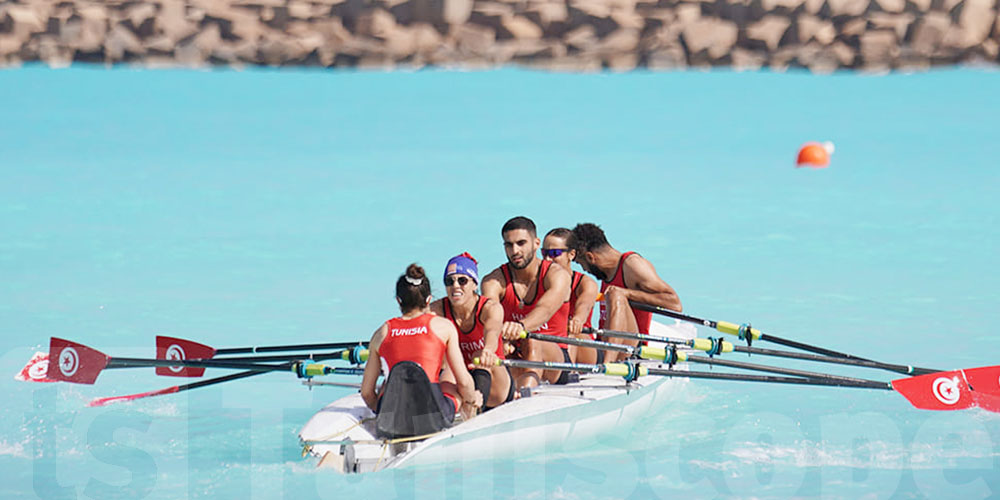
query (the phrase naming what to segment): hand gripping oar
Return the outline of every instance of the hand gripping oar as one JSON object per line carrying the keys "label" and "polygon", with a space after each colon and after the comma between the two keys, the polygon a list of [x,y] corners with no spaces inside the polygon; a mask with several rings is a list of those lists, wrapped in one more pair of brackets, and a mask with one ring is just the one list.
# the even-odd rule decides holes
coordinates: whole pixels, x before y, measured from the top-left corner
{"label": "hand gripping oar", "polygon": [[97,350],[75,342],[53,337],[50,342],[49,363],[47,377],[52,380],[86,384],[93,384],[103,369],[121,367],[154,367],[185,366],[190,367],[239,369],[256,372],[293,371],[301,377],[308,377],[361,369],[356,368],[340,369],[317,363],[307,363],[300,361],[275,365],[249,362],[206,359],[190,360],[177,360],[130,358],[113,358]]}
{"label": "hand gripping oar", "polygon": [[633,346],[622,344],[534,333],[525,333],[521,336],[544,341],[563,343],[609,351],[621,352],[649,360],[663,361],[671,365],[680,362],[690,362],[703,364],[723,366],[747,370],[781,374],[807,378],[836,380],[854,383],[867,383],[886,384],[884,383],[857,378],[786,368],[695,356],[690,356],[686,352],[677,350],[675,346],[664,348],[649,346]]}
{"label": "hand gripping oar", "polygon": [[[748,324],[739,325],[723,321],[708,320],[684,314],[661,307],[630,301],[630,305],[637,309],[650,312],[701,325],[715,329],[720,332],[737,336],[742,340],[746,340],[749,348],[753,340],[761,340],[827,356],[854,360],[874,362],[872,360],[816,346],[766,334]],[[909,375],[918,375],[937,372],[941,370],[917,367],[896,365],[901,366],[902,370],[889,368],[891,365],[882,363],[888,370]]]}
{"label": "hand gripping oar", "polygon": [[[496,361],[497,365],[535,369],[561,370],[622,376],[630,382],[642,376],[650,375],[671,377],[786,384],[889,390],[901,393],[915,408],[931,410],[957,410],[977,407],[987,411],[1000,413],[1000,399],[982,391],[972,391],[965,379],[974,377],[983,386],[992,378],[994,387],[1000,384],[997,379],[1000,374],[1000,366],[995,366],[929,374],[895,380],[891,382],[865,381],[856,382],[829,378],[808,378],[762,375],[689,371],[648,367],[633,363],[607,363],[598,365],[573,363],[528,361],[524,360],[505,359]],[[480,364],[477,357],[472,363]]]}
{"label": "hand gripping oar", "polygon": [[603,329],[589,328],[585,327],[582,332],[607,337],[625,338],[635,340],[661,342],[683,346],[715,355],[732,352],[740,352],[759,355],[862,367],[886,370],[897,373],[908,374],[912,367],[905,365],[892,364],[859,359],[852,359],[769,349],[738,345],[725,341],[720,338],[705,338],[685,339]]}

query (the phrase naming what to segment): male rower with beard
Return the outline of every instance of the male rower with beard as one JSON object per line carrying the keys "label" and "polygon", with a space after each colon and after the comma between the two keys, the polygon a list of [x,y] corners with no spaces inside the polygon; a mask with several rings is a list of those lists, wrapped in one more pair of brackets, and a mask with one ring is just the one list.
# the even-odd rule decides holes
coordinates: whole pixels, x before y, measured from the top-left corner
{"label": "male rower with beard", "polygon": [[[534,361],[566,362],[570,359],[565,345],[530,339],[517,340],[522,331],[533,332],[565,337],[569,311],[570,277],[568,272],[560,266],[535,258],[540,244],[533,221],[525,217],[518,216],[506,221],[501,231],[508,263],[497,268],[484,278],[482,286],[483,295],[500,303],[504,311],[504,321],[500,335],[516,347],[511,357]],[[567,383],[569,373],[557,370],[511,369],[518,390],[537,386],[543,379],[551,383]]]}
{"label": "male rower with beard", "polygon": [[[614,330],[648,334],[652,318],[652,313],[635,309],[630,306],[629,301],[633,301],[662,307],[680,312],[682,308],[680,300],[673,288],[660,278],[650,262],[635,252],[620,252],[609,244],[602,229],[593,223],[580,223],[572,230],[576,249],[575,261],[586,271],[602,282],[603,301],[600,308],[600,328]],[[626,354],[607,352],[608,361],[613,361],[626,358]],[[613,342],[637,345],[637,340],[607,339]]]}
{"label": "male rower with beard", "polygon": [[[451,321],[458,331],[459,346],[466,364],[471,371],[476,387],[483,395],[486,411],[513,399],[514,391],[509,369],[505,366],[495,366],[497,360],[504,357],[500,333],[504,316],[503,308],[498,302],[479,295],[476,291],[479,279],[477,261],[467,252],[451,258],[445,267],[444,280],[447,296],[430,304],[430,311]],[[454,376],[447,368],[441,376],[442,381],[454,382]],[[472,365],[473,358],[479,358],[481,367],[476,367]]]}
{"label": "male rower with beard", "polygon": [[[560,227],[550,230],[544,238],[541,250],[542,258],[560,265],[571,274],[571,294],[569,304],[568,335],[577,338],[589,340],[595,340],[590,334],[581,333],[584,327],[591,327],[591,318],[593,306],[598,296],[598,287],[595,281],[582,273],[572,270],[571,264],[576,255],[575,245],[572,230]],[[603,352],[592,348],[570,345],[568,349],[572,362],[591,364],[603,361]]]}

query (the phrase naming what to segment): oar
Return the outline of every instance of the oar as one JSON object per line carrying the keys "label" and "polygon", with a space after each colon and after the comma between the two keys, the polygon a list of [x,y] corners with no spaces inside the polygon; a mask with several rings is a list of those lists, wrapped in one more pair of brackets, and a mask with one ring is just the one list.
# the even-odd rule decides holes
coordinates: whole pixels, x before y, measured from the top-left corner
{"label": "oar", "polygon": [[[497,365],[535,369],[561,370],[622,376],[630,382],[641,376],[649,375],[688,378],[787,384],[892,390],[903,395],[915,408],[931,410],[957,410],[977,407],[987,411],[1000,413],[1000,398],[982,391],[972,391],[966,379],[982,381],[980,385],[986,385],[991,379],[994,386],[998,385],[997,378],[1000,373],[1000,366],[993,366],[935,373],[899,379],[889,382],[866,381],[856,382],[825,378],[807,378],[675,370],[676,369],[653,368],[631,363],[580,364],[576,363],[548,362],[506,359],[497,361]],[[480,364],[477,357],[472,363]]]}
{"label": "oar", "polygon": [[[650,312],[701,325],[715,329],[720,332],[737,336],[742,340],[746,340],[749,347],[753,340],[762,340],[826,356],[863,361],[873,361],[869,359],[783,338],[764,333],[748,324],[738,325],[730,322],[709,320],[684,314],[661,307],[630,301],[630,305],[637,309]],[[890,370],[905,374],[916,375],[934,373],[940,370],[907,366],[908,371]]]}
{"label": "oar", "polygon": [[681,345],[715,355],[723,353],[736,352],[786,358],[879,369],[909,375],[914,368],[910,366],[894,364],[865,360],[826,356],[737,345],[721,339],[705,338],[686,339],[603,329],[589,328],[584,328],[582,332],[608,337],[624,338],[645,341],[663,342],[670,344]]}
{"label": "oar", "polygon": [[110,367],[141,366],[161,367],[180,366],[204,368],[223,368],[262,372],[277,371],[292,371],[303,377],[336,373],[336,368],[316,363],[307,363],[300,361],[275,365],[259,363],[205,359],[189,360],[146,359],[142,358],[112,358],[97,350],[78,343],[53,337],[50,341],[49,362],[47,377],[53,380],[87,384],[93,384],[103,369]]}
{"label": "oar", "polygon": [[714,359],[697,356],[691,356],[674,348],[667,349],[649,346],[633,346],[622,344],[534,333],[527,333],[521,335],[534,339],[551,342],[563,343],[609,351],[621,352],[650,360],[665,361],[671,365],[683,361],[712,365],[724,366],[734,368],[808,378],[838,380],[847,382],[862,383],[875,382],[869,380],[815,372],[718,359]]}
{"label": "oar", "polygon": [[[224,348],[219,349],[200,343],[185,339],[163,336],[156,336],[156,358],[169,360],[188,359],[205,359],[236,354],[295,351],[307,351],[319,349],[348,349],[348,353],[343,359],[354,364],[360,364],[365,361],[367,354],[367,342],[348,342],[305,344],[252,347]],[[204,369],[197,367],[183,367],[176,365],[162,366],[156,369],[156,375],[186,377],[201,377],[204,373]],[[287,357],[264,357],[254,356],[252,360],[260,360],[267,359],[280,360],[291,359]],[[295,359],[302,359],[303,355],[290,355]],[[234,357],[229,359],[252,359],[248,357]],[[361,359],[364,352],[365,359]]]}
{"label": "oar", "polygon": [[[106,406],[113,403],[128,402],[143,398],[176,393],[192,389],[209,386],[262,374],[268,372],[249,370],[216,378],[140,393],[128,395],[97,398],[88,403],[88,407]],[[331,373],[336,374],[358,375],[363,374],[363,368],[347,367],[349,368],[335,367]],[[310,377],[307,381],[318,386],[322,382],[313,382]],[[333,382],[322,385],[338,385]],[[287,369],[291,369],[290,362]]]}

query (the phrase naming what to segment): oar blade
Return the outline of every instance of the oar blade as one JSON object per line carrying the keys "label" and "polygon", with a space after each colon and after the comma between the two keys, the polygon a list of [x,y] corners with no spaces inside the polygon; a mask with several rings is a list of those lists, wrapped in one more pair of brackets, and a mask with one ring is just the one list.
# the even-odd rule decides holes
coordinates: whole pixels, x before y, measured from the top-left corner
{"label": "oar blade", "polygon": [[895,390],[901,394],[915,407],[920,409],[945,411],[966,409],[977,406],[975,398],[960,370],[955,370],[893,380],[892,385]]}
{"label": "oar blade", "polygon": [[99,407],[121,402],[128,402],[143,398],[174,393],[178,392],[180,388],[179,386],[174,386],[168,388],[128,395],[97,398],[91,401],[86,405],[89,407]]}
{"label": "oar blade", "polygon": [[[183,339],[164,336],[156,336],[156,359],[176,360],[195,359],[211,359],[215,354],[217,350],[207,345]],[[166,367],[156,367],[155,374],[163,376],[186,377],[200,377],[204,375],[205,367],[168,366]]]}
{"label": "oar blade", "polygon": [[965,379],[975,393],[985,393],[996,397],[1000,397],[1000,366],[985,366],[987,367],[970,368],[961,370],[965,374]]}
{"label": "oar blade", "polygon": [[52,380],[84,384],[93,384],[110,359],[111,358],[97,350],[81,344],[63,339],[53,337],[50,341],[50,348],[48,358],[53,361],[48,364],[47,377]]}
{"label": "oar blade", "polygon": [[19,373],[14,376],[15,380],[31,382],[56,382],[56,380],[49,379],[47,375],[49,360],[48,353],[40,352],[36,352],[30,360],[26,364]]}

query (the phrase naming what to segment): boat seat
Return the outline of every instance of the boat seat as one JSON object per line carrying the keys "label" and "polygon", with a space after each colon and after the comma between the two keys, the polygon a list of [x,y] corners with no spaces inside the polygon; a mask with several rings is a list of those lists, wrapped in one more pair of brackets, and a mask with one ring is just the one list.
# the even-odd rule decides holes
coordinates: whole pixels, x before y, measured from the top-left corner
{"label": "boat seat", "polygon": [[387,439],[418,436],[436,433],[449,427],[454,420],[455,408],[451,400],[445,397],[437,384],[432,384],[421,366],[411,361],[403,361],[396,364],[389,373],[379,400],[376,421],[376,437]]}

